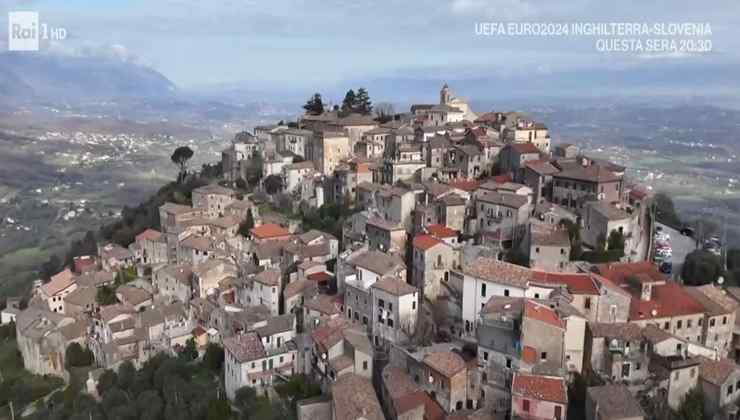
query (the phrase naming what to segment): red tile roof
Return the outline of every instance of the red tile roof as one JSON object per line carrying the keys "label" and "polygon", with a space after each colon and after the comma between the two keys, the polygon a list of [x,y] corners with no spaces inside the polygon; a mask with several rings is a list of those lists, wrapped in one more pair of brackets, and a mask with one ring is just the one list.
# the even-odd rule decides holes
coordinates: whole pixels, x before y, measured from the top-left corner
{"label": "red tile roof", "polygon": [[560,328],[564,329],[565,327],[562,321],[554,311],[548,307],[530,300],[525,302],[524,317],[532,319]]}
{"label": "red tile roof", "polygon": [[277,238],[291,235],[290,232],[281,226],[276,224],[272,224],[268,223],[252,228],[249,232],[257,239],[264,239]]}
{"label": "red tile roof", "polygon": [[478,189],[480,185],[480,181],[474,180],[459,180],[457,181],[452,181],[447,184],[451,187],[459,189],[468,192],[472,192]]}
{"label": "red tile roof", "polygon": [[145,241],[143,240],[155,241],[159,240],[161,236],[161,232],[158,231],[153,229],[146,229],[146,230],[142,232],[138,235],[135,237],[135,241],[138,242]]}
{"label": "red tile roof", "polygon": [[521,154],[526,154],[539,153],[540,151],[533,143],[527,142],[525,143],[519,143],[511,144],[510,147],[516,151]]}
{"label": "red tile roof", "polygon": [[433,236],[425,234],[421,234],[414,237],[413,242],[413,247],[421,250],[426,251],[437,245],[442,243],[442,241]]}
{"label": "red tile roof", "polygon": [[[645,261],[644,262],[603,264],[597,265],[600,274],[623,290],[632,295],[630,310],[630,320],[641,320],[680,316],[703,313],[704,307],[686,291],[684,287],[672,281],[666,281],[666,279],[651,262]],[[631,283],[631,279],[635,279],[642,283],[657,283],[652,286],[651,296],[650,300],[641,300],[641,290]]]}
{"label": "red tile roof", "polygon": [[306,276],[307,279],[318,283],[323,282],[328,282],[333,277],[328,273],[323,271],[321,272],[314,273]]}
{"label": "red tile roof", "polygon": [[437,352],[428,353],[424,359],[424,363],[447,378],[450,378],[466,368],[465,363],[461,356],[456,353],[449,351],[441,351]]}
{"label": "red tile roof", "polygon": [[428,225],[426,228],[430,235],[433,235],[434,237],[442,239],[454,237],[454,238],[458,237],[458,231],[450,228],[444,225],[438,224],[434,224],[432,225]]}
{"label": "red tile roof", "polygon": [[564,285],[570,293],[575,294],[597,295],[600,293],[596,283],[592,278],[596,274],[566,273],[560,273],[540,271],[533,271],[533,278],[535,281],[550,285]]}
{"label": "red tile roof", "polygon": [[567,389],[563,378],[527,374],[518,372],[514,374],[512,385],[512,393],[517,395],[542,401],[547,401],[565,404],[567,403]]}
{"label": "red tile roof", "polygon": [[511,174],[502,174],[504,175],[499,175],[493,176],[489,179],[492,181],[501,184],[509,182],[513,182],[513,178],[512,178]]}

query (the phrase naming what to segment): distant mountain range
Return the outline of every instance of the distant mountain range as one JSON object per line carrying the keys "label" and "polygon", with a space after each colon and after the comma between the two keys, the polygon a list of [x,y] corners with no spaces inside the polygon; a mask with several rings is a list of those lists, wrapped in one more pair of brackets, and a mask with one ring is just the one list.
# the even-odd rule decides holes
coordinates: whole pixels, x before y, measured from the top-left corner
{"label": "distant mountain range", "polygon": [[177,87],[163,75],[153,69],[131,62],[96,56],[75,56],[46,53],[29,53],[8,52],[0,54],[0,98],[6,101],[46,101],[55,102],[81,100],[96,100],[118,98],[173,96],[177,91]]}

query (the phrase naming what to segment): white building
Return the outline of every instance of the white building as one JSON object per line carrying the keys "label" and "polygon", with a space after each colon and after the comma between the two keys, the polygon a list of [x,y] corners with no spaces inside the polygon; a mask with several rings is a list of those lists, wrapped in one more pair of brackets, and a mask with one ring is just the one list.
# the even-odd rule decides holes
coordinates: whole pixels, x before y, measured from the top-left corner
{"label": "white building", "polygon": [[389,341],[393,343],[403,342],[413,335],[416,325],[419,301],[419,294],[418,289],[397,278],[384,278],[377,281],[371,286],[372,306],[372,333],[375,343],[379,344],[384,341]]}
{"label": "white building", "polygon": [[297,359],[297,352],[294,344],[290,342],[279,348],[266,349],[259,335],[255,332],[249,332],[224,339],[225,359],[225,384],[227,397],[233,401],[237,390],[245,386],[259,388],[272,385],[275,374],[290,376],[296,373]]}

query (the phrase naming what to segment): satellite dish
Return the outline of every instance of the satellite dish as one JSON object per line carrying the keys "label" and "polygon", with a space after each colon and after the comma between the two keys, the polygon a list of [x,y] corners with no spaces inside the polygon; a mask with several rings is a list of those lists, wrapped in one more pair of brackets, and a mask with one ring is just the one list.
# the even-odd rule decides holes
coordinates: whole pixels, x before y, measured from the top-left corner
{"label": "satellite dish", "polygon": [[658,312],[656,309],[654,309],[651,311],[651,315],[654,317],[657,316]]}
{"label": "satellite dish", "polygon": [[720,286],[721,285],[724,283],[724,279],[721,275],[720,277],[718,277],[717,282]]}

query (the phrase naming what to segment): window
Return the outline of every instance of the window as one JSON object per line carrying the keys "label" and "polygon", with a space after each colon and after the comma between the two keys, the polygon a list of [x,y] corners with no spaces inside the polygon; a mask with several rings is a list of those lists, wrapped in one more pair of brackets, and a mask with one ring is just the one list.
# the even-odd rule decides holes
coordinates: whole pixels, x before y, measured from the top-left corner
{"label": "window", "polygon": [[489,356],[488,352],[483,352],[483,358],[486,362],[488,360],[488,356]]}
{"label": "window", "polygon": [[547,352],[542,352],[541,355],[541,360],[546,360],[547,358]]}
{"label": "window", "polygon": [[676,371],[674,375],[674,380],[678,380],[680,375],[680,371]]}
{"label": "window", "polygon": [[688,320],[687,321],[687,328],[691,328],[692,326],[692,320],[690,319]]}
{"label": "window", "polygon": [[733,392],[733,385],[729,385],[727,388],[727,395],[731,395]]}
{"label": "window", "polygon": [[524,412],[529,412],[530,408],[530,404],[529,400],[526,400],[526,399],[522,401],[522,408]]}
{"label": "window", "polygon": [[554,416],[556,420],[561,420],[562,416],[562,408],[560,405],[556,405],[554,411]]}
{"label": "window", "polygon": [[368,363],[367,361],[363,361],[363,370],[367,370],[368,368]]}
{"label": "window", "polygon": [[677,323],[677,327],[675,328],[680,329],[682,328],[682,320],[678,320]]}
{"label": "window", "polygon": [[388,326],[392,328],[394,326],[393,319],[389,318],[388,317],[387,324]]}
{"label": "window", "polygon": [[504,296],[508,296],[507,297],[510,295],[510,291],[507,289],[505,289],[504,292]]}
{"label": "window", "polygon": [[727,323],[727,318],[728,317],[724,316],[722,322],[723,325],[726,325]]}
{"label": "window", "polygon": [[537,252],[535,253],[540,253],[540,248],[538,247],[536,247],[535,251]]}
{"label": "window", "polygon": [[635,370],[639,371],[641,368],[641,363],[639,362],[637,362],[635,368]]}
{"label": "window", "polygon": [[416,301],[412,301],[412,310],[415,310],[416,308]]}
{"label": "window", "polygon": [[383,299],[378,299],[378,305],[380,308],[384,308],[384,303]]}
{"label": "window", "polygon": [[584,305],[585,309],[590,309],[591,307],[591,298],[585,298]]}
{"label": "window", "polygon": [[702,326],[703,324],[703,318],[699,318],[698,323],[699,326]]}
{"label": "window", "polygon": [[668,330],[670,326],[669,323],[670,322],[665,322],[664,325],[663,329]]}
{"label": "window", "polygon": [[486,286],[487,286],[484,282],[481,286],[481,296],[484,297],[486,296]]}
{"label": "window", "polygon": [[512,366],[512,362],[510,358],[507,358],[506,361],[506,368],[511,368]]}
{"label": "window", "polygon": [[363,316],[363,325],[367,325],[368,324],[368,320],[367,316]]}
{"label": "window", "polygon": [[713,318],[711,319],[710,320],[710,327],[714,327],[715,325],[715,319]]}
{"label": "window", "polygon": [[389,302],[388,305],[388,310],[391,311],[393,310],[393,306],[391,302]]}

